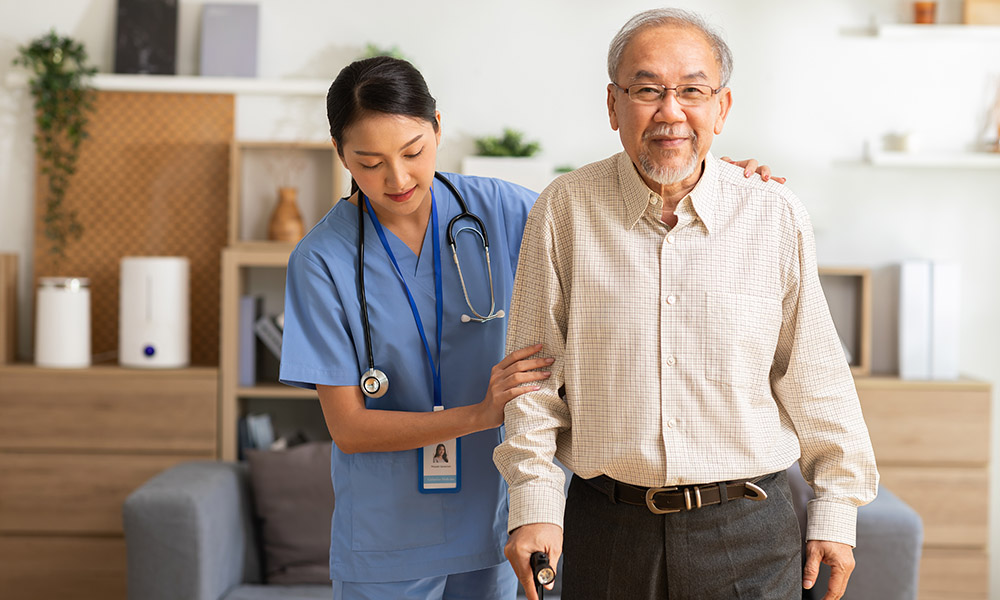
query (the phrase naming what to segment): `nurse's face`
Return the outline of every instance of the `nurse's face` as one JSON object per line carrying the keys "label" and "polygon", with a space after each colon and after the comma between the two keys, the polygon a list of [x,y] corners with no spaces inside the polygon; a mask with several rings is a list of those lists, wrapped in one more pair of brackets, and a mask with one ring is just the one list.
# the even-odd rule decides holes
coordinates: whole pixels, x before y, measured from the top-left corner
{"label": "nurse's face", "polygon": [[428,121],[413,117],[374,112],[366,114],[344,131],[343,147],[338,149],[341,159],[361,189],[371,201],[379,218],[391,221],[395,218],[412,216],[423,206],[429,206],[431,185],[435,171],[436,153],[440,140],[440,114],[436,114],[437,129]]}

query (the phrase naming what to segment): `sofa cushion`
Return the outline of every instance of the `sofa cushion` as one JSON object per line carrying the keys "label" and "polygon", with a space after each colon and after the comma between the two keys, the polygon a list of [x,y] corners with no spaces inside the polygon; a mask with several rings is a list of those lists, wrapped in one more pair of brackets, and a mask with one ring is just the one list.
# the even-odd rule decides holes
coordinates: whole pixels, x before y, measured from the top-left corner
{"label": "sofa cushion", "polygon": [[278,451],[247,450],[256,516],[260,525],[265,579],[269,584],[329,583],[329,560],[330,530],[334,501],[331,479],[331,442],[313,442]]}

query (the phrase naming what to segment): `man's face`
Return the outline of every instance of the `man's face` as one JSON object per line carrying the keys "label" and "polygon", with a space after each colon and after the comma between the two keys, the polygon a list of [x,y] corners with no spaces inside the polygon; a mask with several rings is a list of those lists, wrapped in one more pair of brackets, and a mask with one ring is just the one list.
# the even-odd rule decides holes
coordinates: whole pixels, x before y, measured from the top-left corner
{"label": "man's face", "polygon": [[[623,146],[651,189],[683,182],[693,184],[700,176],[700,166],[708,152],[715,134],[721,133],[732,102],[730,90],[726,87],[699,106],[682,106],[673,91],[654,104],[642,104],[631,100],[626,92],[609,84],[607,101],[612,129],[619,131]],[[672,87],[684,84],[708,84],[713,90],[720,86],[719,68],[708,40],[697,29],[675,26],[660,26],[646,29],[637,34],[626,48],[614,83],[624,88],[637,83],[654,83]]]}

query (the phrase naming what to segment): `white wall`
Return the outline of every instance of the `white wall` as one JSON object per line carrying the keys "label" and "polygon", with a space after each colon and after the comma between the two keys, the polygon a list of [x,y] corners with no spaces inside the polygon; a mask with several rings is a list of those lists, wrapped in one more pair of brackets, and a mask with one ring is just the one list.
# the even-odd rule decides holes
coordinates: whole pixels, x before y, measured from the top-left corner
{"label": "white wall", "polygon": [[[849,33],[872,23],[908,20],[911,3],[898,0],[765,1],[685,0],[676,5],[695,9],[723,28],[735,54],[734,105],[725,133],[714,144],[715,153],[762,159],[788,180],[813,214],[821,265],[865,265],[875,269],[875,368],[882,373],[896,370],[895,275],[892,266],[905,258],[957,259],[963,264],[962,372],[1000,383],[1000,310],[1000,270],[992,263],[1000,253],[1000,170],[872,168],[860,162],[863,140],[894,130],[919,130],[925,146],[947,150],[966,148],[986,135],[986,114],[1000,86],[1000,41],[888,41]],[[454,171],[476,137],[511,125],[542,141],[546,155],[557,164],[584,164],[618,151],[618,139],[608,126],[605,105],[605,51],[611,36],[630,15],[649,6],[646,2],[577,0],[474,2],[453,0],[338,2],[315,0],[258,0],[261,9],[259,75],[266,78],[331,78],[369,42],[400,46],[425,74],[445,119],[440,168]],[[0,89],[0,250],[22,253],[22,306],[28,311],[32,213],[32,128],[27,91]],[[0,4],[0,83],[18,46],[52,26],[85,42],[102,73],[112,71],[115,0],[38,0],[29,4],[3,0]],[[180,0],[179,74],[196,73],[200,2]],[[993,573],[1000,568],[1000,518],[992,501]],[[960,1],[941,1],[941,19],[957,21]],[[1000,440],[1000,417],[994,408],[994,457]],[[29,352],[28,327],[22,327],[21,353]],[[994,577],[991,598],[1000,599],[1000,577]],[[1000,469],[995,461],[993,479],[996,490]]]}

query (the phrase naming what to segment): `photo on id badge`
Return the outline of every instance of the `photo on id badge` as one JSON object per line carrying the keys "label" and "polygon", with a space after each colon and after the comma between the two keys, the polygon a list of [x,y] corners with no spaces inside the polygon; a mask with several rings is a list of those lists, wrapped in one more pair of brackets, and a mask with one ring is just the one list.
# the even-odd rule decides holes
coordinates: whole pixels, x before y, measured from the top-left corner
{"label": "photo on id badge", "polygon": [[460,439],[453,439],[424,447],[419,450],[419,483],[420,491],[424,493],[451,493],[458,492],[461,487],[460,448]]}

